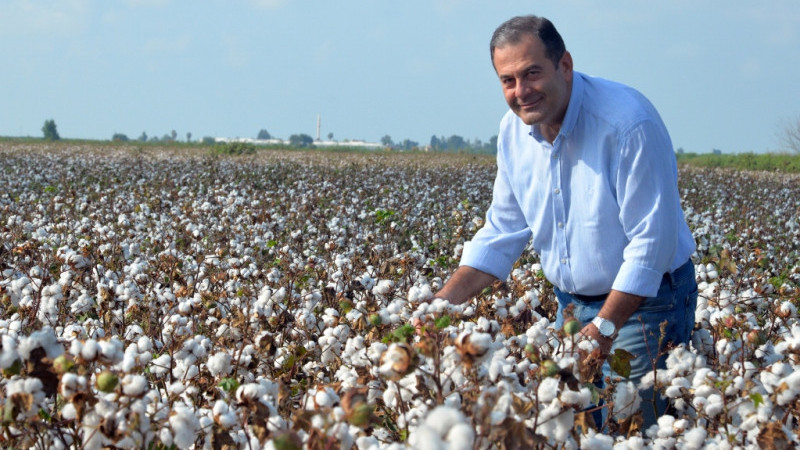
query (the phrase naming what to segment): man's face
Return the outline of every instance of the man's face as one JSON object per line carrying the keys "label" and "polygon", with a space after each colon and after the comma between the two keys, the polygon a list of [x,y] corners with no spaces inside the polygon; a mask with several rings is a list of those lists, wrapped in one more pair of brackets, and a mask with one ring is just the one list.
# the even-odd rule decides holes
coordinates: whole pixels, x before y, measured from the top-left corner
{"label": "man's face", "polygon": [[572,58],[567,51],[556,66],[547,58],[544,44],[535,36],[527,35],[518,43],[495,48],[493,59],[494,66],[500,80],[504,96],[511,109],[528,125],[541,125],[545,134],[558,133],[570,98],[572,78]]}

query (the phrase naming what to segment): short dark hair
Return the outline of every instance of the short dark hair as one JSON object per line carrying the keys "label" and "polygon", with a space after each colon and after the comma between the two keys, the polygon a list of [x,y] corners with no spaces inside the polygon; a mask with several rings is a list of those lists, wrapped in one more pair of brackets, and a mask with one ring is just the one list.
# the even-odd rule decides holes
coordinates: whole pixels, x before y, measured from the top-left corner
{"label": "short dark hair", "polygon": [[514,17],[501,24],[494,32],[490,42],[490,55],[493,63],[494,52],[496,48],[509,44],[517,44],[526,36],[530,35],[539,38],[544,45],[546,50],[546,56],[557,66],[566,50],[565,45],[561,36],[551,21],[545,18],[533,15]]}

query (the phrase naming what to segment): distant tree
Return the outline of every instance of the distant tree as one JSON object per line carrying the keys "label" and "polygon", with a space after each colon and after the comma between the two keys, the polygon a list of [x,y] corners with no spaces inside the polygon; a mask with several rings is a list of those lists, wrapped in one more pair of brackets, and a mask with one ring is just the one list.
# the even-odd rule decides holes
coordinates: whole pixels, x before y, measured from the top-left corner
{"label": "distant tree", "polygon": [[158,136],[153,136],[149,138],[149,142],[160,142],[160,140]]}
{"label": "distant tree", "polygon": [[142,132],[142,133],[137,139],[138,141],[143,142],[147,142],[148,138],[146,132]]}
{"label": "distant tree", "polygon": [[112,137],[112,141],[117,142],[128,142],[129,138],[125,134],[121,133],[114,133]]}
{"label": "distant tree", "polygon": [[720,155],[722,154],[722,150],[718,149],[713,149],[712,152],[714,155]]}
{"label": "distant tree", "polygon": [[677,154],[681,155],[685,153],[685,150],[681,147],[680,147],[676,149],[676,154]]}
{"label": "distant tree", "polygon": [[468,148],[467,142],[465,141],[463,137],[456,135],[451,135],[447,140],[446,148],[450,151],[455,151],[464,150]]}
{"label": "distant tree", "polygon": [[400,148],[404,150],[411,150],[419,147],[419,143],[408,139],[404,139],[399,145]]}
{"label": "distant tree", "polygon": [[488,145],[488,150],[492,153],[496,153],[497,149],[497,145],[498,137],[499,136],[495,135],[490,138]]}
{"label": "distant tree", "polygon": [[312,146],[314,141],[312,137],[306,134],[294,134],[289,137],[289,142],[290,146],[295,147],[304,148]]}
{"label": "distant tree", "polygon": [[262,140],[267,140],[271,139],[271,136],[269,132],[265,129],[262,129],[258,132],[257,139]]}
{"label": "distant tree", "polygon": [[390,136],[389,135],[385,135],[381,138],[380,143],[387,147],[392,147],[394,144]]}
{"label": "distant tree", "polygon": [[205,145],[212,145],[216,143],[216,141],[214,137],[206,136],[202,138],[202,143]]}
{"label": "distant tree", "polygon": [[186,139],[187,143],[190,142],[191,142],[192,134],[191,132],[187,132],[186,135]]}
{"label": "distant tree", "polygon": [[51,141],[55,141],[60,139],[55,121],[52,119],[45,121],[42,130],[45,140]]}
{"label": "distant tree", "polygon": [[177,132],[174,130],[172,130],[170,134],[171,141],[173,141],[174,142],[177,138]]}
{"label": "distant tree", "polygon": [[329,132],[327,136],[329,141],[332,141],[334,136],[333,132]]}
{"label": "distant tree", "polygon": [[441,147],[440,141],[439,139],[436,135],[432,135],[431,139],[430,140],[430,145],[431,149],[435,150],[439,150]]}
{"label": "distant tree", "polygon": [[783,133],[781,137],[781,144],[784,150],[786,150],[800,154],[800,115],[792,122],[787,122],[783,129]]}

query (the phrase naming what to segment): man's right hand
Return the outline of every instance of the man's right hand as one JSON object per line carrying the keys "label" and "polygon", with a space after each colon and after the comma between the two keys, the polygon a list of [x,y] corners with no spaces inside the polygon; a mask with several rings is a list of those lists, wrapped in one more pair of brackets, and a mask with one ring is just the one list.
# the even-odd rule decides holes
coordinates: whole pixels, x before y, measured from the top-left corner
{"label": "man's right hand", "polygon": [[433,296],[446,299],[454,304],[460,304],[477,295],[485,288],[498,279],[492,275],[469,266],[460,266],[440,290]]}

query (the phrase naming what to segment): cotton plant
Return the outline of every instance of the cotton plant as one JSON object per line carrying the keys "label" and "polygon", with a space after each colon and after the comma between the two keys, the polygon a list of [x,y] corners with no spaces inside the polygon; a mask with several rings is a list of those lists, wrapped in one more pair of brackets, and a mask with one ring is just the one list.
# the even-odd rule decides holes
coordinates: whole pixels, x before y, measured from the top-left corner
{"label": "cotton plant", "polygon": [[[17,447],[87,448],[172,446],[187,447],[317,448],[327,446],[368,449],[497,447],[503,445],[574,448],[675,448],[790,447],[800,444],[791,425],[798,418],[798,288],[800,272],[796,249],[797,180],[768,174],[755,175],[681,168],[681,190],[687,218],[699,247],[694,259],[700,290],[694,335],[691,344],[665,350],[668,365],[646,380],[673,406],[653,428],[636,429],[637,388],[616,373],[601,391],[593,387],[579,353],[593,354],[594,343],[578,338],[574,324],[555,330],[555,298],[532,251],[525,253],[508,277],[461,306],[431,299],[456,267],[464,243],[484,222],[494,175],[491,164],[462,159],[339,154],[335,160],[306,152],[263,152],[247,161],[163,149],[112,147],[100,153],[78,147],[49,153],[3,145],[0,179],[0,359],[4,442]],[[602,397],[609,426],[595,430],[587,415]]]}

